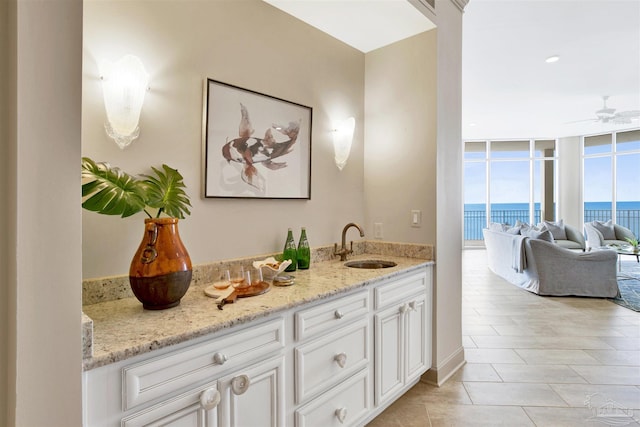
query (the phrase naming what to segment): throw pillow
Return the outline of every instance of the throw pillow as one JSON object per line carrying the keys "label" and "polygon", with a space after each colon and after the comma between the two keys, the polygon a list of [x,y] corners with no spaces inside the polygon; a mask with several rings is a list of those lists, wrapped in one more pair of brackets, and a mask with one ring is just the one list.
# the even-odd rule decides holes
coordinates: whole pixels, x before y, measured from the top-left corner
{"label": "throw pillow", "polygon": [[519,220],[516,220],[515,226],[513,227],[518,227],[521,231],[521,235],[523,230],[528,230],[532,228],[533,226]]}
{"label": "throw pillow", "polygon": [[506,226],[500,223],[492,223],[494,222],[490,223],[489,228],[492,231],[504,231],[506,230]]}
{"label": "throw pillow", "polygon": [[604,240],[616,240],[616,234],[615,236],[614,226],[611,220],[604,222],[598,221],[596,220],[591,223],[594,228],[599,231],[602,235]]}
{"label": "throw pillow", "polygon": [[567,240],[567,238],[564,224],[562,219],[557,222],[545,221],[541,222],[541,228],[549,230],[553,236],[554,240]]}
{"label": "throw pillow", "polygon": [[555,243],[553,236],[549,230],[538,230],[533,228],[528,230],[522,230],[521,233],[522,235],[530,238],[531,239],[536,239],[543,240],[547,241],[551,243]]}
{"label": "throw pillow", "polygon": [[509,234],[516,235],[522,234],[521,233],[521,228],[516,226],[512,227],[511,227],[504,231]]}

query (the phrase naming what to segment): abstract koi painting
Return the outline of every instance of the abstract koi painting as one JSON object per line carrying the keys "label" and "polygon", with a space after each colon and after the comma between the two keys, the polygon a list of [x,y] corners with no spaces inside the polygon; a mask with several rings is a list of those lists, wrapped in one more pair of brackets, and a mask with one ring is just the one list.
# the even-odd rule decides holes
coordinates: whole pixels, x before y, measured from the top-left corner
{"label": "abstract koi painting", "polygon": [[310,199],[311,179],[311,140],[312,108],[306,106],[210,79],[207,79],[204,98],[203,133],[204,197],[229,198]]}

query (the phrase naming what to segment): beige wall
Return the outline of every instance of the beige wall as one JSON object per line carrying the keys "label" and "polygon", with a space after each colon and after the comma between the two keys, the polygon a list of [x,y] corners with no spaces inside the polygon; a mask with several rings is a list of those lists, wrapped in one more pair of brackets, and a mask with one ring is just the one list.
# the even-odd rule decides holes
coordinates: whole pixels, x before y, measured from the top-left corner
{"label": "beige wall", "polygon": [[[181,171],[187,184],[193,207],[191,216],[180,222],[180,234],[195,264],[221,259],[281,251],[288,226],[293,228],[297,237],[302,226],[306,226],[312,247],[339,242],[341,228],[350,221],[364,221],[363,170],[364,134],[364,54],[258,0],[201,2],[87,1],[84,10],[84,56],[82,138],[83,155],[111,163],[133,173],[147,172],[149,166],[165,162]],[[312,200],[234,200],[201,198],[201,127],[203,82],[207,77],[313,107],[312,162]],[[128,53],[139,55],[151,76],[151,90],[147,93],[140,123],[141,136],[129,147],[122,151],[106,136],[103,126],[105,115],[97,65],[101,59],[115,60]],[[142,237],[143,213],[126,220],[83,211],[83,274],[85,278],[127,274],[131,258]],[[354,115],[357,122],[351,158],[342,173],[334,166],[330,132],[333,121]],[[373,231],[365,229],[369,238]]]}
{"label": "beige wall", "polygon": [[[373,223],[382,223],[384,240],[435,244],[436,236],[436,120],[436,102],[437,30],[432,30],[366,54],[365,103],[365,185],[366,227],[373,232]],[[422,224],[420,228],[413,228],[410,223],[410,210],[420,210],[422,214]]]}
{"label": "beige wall", "polygon": [[7,365],[9,348],[8,343],[9,324],[8,305],[8,286],[11,276],[8,270],[10,250],[13,246],[14,240],[9,237],[10,229],[9,211],[6,207],[13,204],[13,198],[10,198],[10,181],[12,174],[9,170],[12,164],[8,141],[9,137],[9,106],[11,102],[9,98],[10,87],[9,82],[10,65],[14,62],[12,55],[9,50],[9,0],[0,0],[0,55],[3,59],[0,63],[0,200],[4,200],[3,207],[0,211],[0,395],[8,397],[0,399],[0,425],[8,425],[7,404],[9,399],[9,387],[7,387]]}
{"label": "beige wall", "polygon": [[82,20],[82,0],[16,0],[12,5],[9,23],[9,54],[2,57],[10,63],[9,134],[1,158],[8,157],[7,184],[2,189],[9,196],[4,198],[7,220],[3,237],[8,260],[7,295],[8,327],[7,378],[1,399],[6,399],[8,416],[0,424],[10,426],[76,426],[81,424],[81,333],[80,322],[81,300],[81,251],[78,160],[80,155]]}

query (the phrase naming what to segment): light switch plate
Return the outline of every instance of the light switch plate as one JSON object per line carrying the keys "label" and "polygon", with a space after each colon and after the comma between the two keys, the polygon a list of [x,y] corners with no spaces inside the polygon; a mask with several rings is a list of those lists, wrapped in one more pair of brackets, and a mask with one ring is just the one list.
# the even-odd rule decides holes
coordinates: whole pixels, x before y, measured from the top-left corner
{"label": "light switch plate", "polygon": [[374,238],[378,239],[382,239],[383,237],[383,224],[381,223],[374,223]]}
{"label": "light switch plate", "polygon": [[411,226],[414,227],[421,227],[421,210],[411,210]]}

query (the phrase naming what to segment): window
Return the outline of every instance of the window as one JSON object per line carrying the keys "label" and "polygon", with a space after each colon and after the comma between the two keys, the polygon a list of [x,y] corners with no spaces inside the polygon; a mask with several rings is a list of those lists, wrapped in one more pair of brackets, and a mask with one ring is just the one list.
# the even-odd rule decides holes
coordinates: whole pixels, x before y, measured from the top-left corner
{"label": "window", "polygon": [[487,227],[490,221],[513,225],[518,221],[529,223],[539,223],[541,219],[554,220],[556,210],[555,196],[556,190],[556,140],[515,140],[513,141],[466,141],[464,149],[464,238],[468,245],[483,239],[482,228]]}
{"label": "window", "polygon": [[608,134],[583,137],[583,180],[584,222],[589,222],[595,220],[606,221],[612,218],[614,222],[630,229],[637,235],[640,233],[640,191],[638,170],[640,166],[640,130],[635,130]]}

